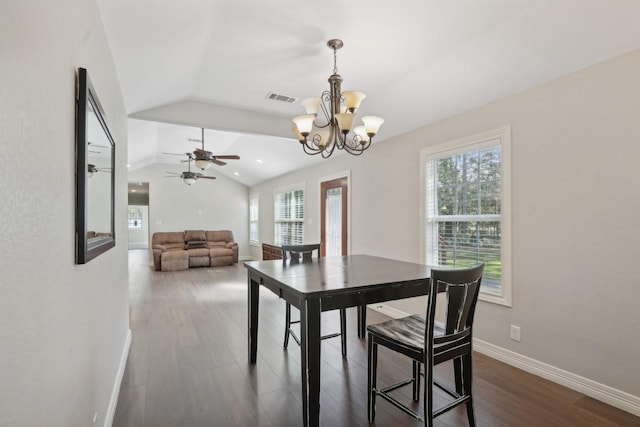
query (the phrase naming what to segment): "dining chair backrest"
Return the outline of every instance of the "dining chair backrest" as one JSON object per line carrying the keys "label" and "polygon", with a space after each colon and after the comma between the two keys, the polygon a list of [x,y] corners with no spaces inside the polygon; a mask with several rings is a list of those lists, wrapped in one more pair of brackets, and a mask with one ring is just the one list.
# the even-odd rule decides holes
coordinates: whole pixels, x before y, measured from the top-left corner
{"label": "dining chair backrest", "polygon": [[[470,342],[472,326],[484,268],[484,263],[471,268],[452,270],[431,270],[430,293],[428,300],[426,317],[425,338],[424,343],[427,355],[431,352],[427,350],[435,345],[450,343],[454,351],[457,343]],[[437,300],[437,295],[446,295],[447,301],[445,325],[435,321]],[[448,354],[445,359],[452,355]]]}
{"label": "dining chair backrest", "polygon": [[316,244],[294,245],[282,245],[283,260],[283,264],[285,264],[287,259],[289,259],[293,262],[306,262],[310,261],[313,257],[315,251],[315,257],[320,258],[320,243]]}

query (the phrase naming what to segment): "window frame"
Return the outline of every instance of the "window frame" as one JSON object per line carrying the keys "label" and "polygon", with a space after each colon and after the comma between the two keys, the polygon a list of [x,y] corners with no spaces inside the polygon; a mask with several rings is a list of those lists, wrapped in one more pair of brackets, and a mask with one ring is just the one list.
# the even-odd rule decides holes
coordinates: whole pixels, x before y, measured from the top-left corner
{"label": "window frame", "polygon": [[[278,223],[300,223],[302,232],[300,242],[292,242],[289,244],[304,244],[305,234],[305,217],[306,199],[305,182],[294,184],[285,187],[281,187],[274,190],[274,244],[277,245],[283,245],[281,236],[278,236]],[[286,219],[282,219],[278,217],[278,196],[289,193],[294,193],[297,191],[302,191],[302,218]]]}
{"label": "window frame", "polygon": [[[249,241],[250,245],[259,246],[260,244],[260,239],[259,216],[259,193],[249,195]],[[252,236],[252,225],[255,225],[256,231],[256,236]],[[253,209],[255,205],[255,219],[253,215],[254,209]]]}
{"label": "window frame", "polygon": [[426,263],[427,255],[427,204],[428,200],[427,193],[427,162],[432,158],[438,156],[447,157],[496,145],[494,141],[498,140],[501,147],[501,212],[500,216],[501,230],[500,255],[501,261],[501,282],[500,293],[491,288],[482,286],[479,297],[480,300],[510,307],[512,306],[511,239],[512,239],[511,224],[511,126],[506,126],[497,129],[423,148],[420,152],[420,218],[421,260]]}

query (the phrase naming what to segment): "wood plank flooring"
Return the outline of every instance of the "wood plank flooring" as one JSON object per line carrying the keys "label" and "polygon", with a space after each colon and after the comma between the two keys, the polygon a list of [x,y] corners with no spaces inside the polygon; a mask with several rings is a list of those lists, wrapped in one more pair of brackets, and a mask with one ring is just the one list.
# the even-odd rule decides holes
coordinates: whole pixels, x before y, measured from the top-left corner
{"label": "wood plank flooring", "polygon": [[[300,349],[293,341],[286,352],[282,347],[284,331],[284,302],[267,290],[261,290],[257,365],[248,365],[247,354],[246,271],[242,263],[230,267],[198,268],[182,272],[155,272],[150,268],[147,250],[132,250],[129,254],[131,348],[123,380],[113,426],[119,427],[228,426],[300,427],[302,419],[300,401]],[[477,353],[474,368],[475,413],[478,427],[523,426],[640,426],[639,418],[585,396]],[[321,420],[323,427],[369,426],[366,417],[366,340],[357,339],[355,309],[348,309],[348,358],[341,359],[339,338],[322,341],[322,363]],[[411,363],[381,347],[379,355],[379,385],[410,376]],[[378,401],[376,426],[416,426],[421,424],[383,401]],[[467,426],[466,414],[462,406],[438,418],[436,426]],[[323,333],[338,329],[339,319],[337,312],[323,313]],[[451,384],[450,366],[441,366],[436,373],[442,382]],[[383,316],[370,310],[367,321],[376,322],[386,320]],[[409,391],[397,391],[410,401]]]}

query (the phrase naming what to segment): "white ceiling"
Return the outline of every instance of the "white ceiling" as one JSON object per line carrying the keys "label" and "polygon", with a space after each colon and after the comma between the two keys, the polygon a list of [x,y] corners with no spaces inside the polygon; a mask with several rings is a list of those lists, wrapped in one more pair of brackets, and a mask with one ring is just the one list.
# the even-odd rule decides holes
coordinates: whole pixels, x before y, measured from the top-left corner
{"label": "white ceiling", "polygon": [[338,51],[338,70],[344,79],[343,90],[361,90],[367,94],[359,114],[381,116],[386,120],[376,140],[382,140],[481,105],[610,58],[640,48],[640,0],[406,0],[398,2],[363,0],[311,2],[296,0],[253,1],[249,0],[99,0],[103,17],[126,104],[131,119],[129,141],[129,163],[135,168],[158,162],[175,164],[178,158],[160,153],[193,151],[194,143],[186,140],[200,138],[200,127],[227,131],[206,130],[204,147],[215,154],[237,154],[242,157],[214,170],[249,185],[323,160],[303,154],[297,142],[290,138],[291,117],[304,113],[301,106],[265,99],[270,92],[302,99],[318,95],[328,87],[327,79],[333,70],[333,56],[325,41],[335,37],[344,40],[344,48]]}

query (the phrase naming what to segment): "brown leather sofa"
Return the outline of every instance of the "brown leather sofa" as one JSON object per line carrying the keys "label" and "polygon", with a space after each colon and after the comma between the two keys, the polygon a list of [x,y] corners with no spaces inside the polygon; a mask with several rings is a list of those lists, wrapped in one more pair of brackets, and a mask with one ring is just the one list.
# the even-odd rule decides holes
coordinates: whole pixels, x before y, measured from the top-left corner
{"label": "brown leather sofa", "polygon": [[192,267],[214,267],[231,265],[238,262],[238,244],[234,240],[233,233],[229,230],[209,231],[201,230],[188,230],[176,232],[155,232],[152,237],[152,246],[154,267],[155,271],[176,271],[185,270]]}

